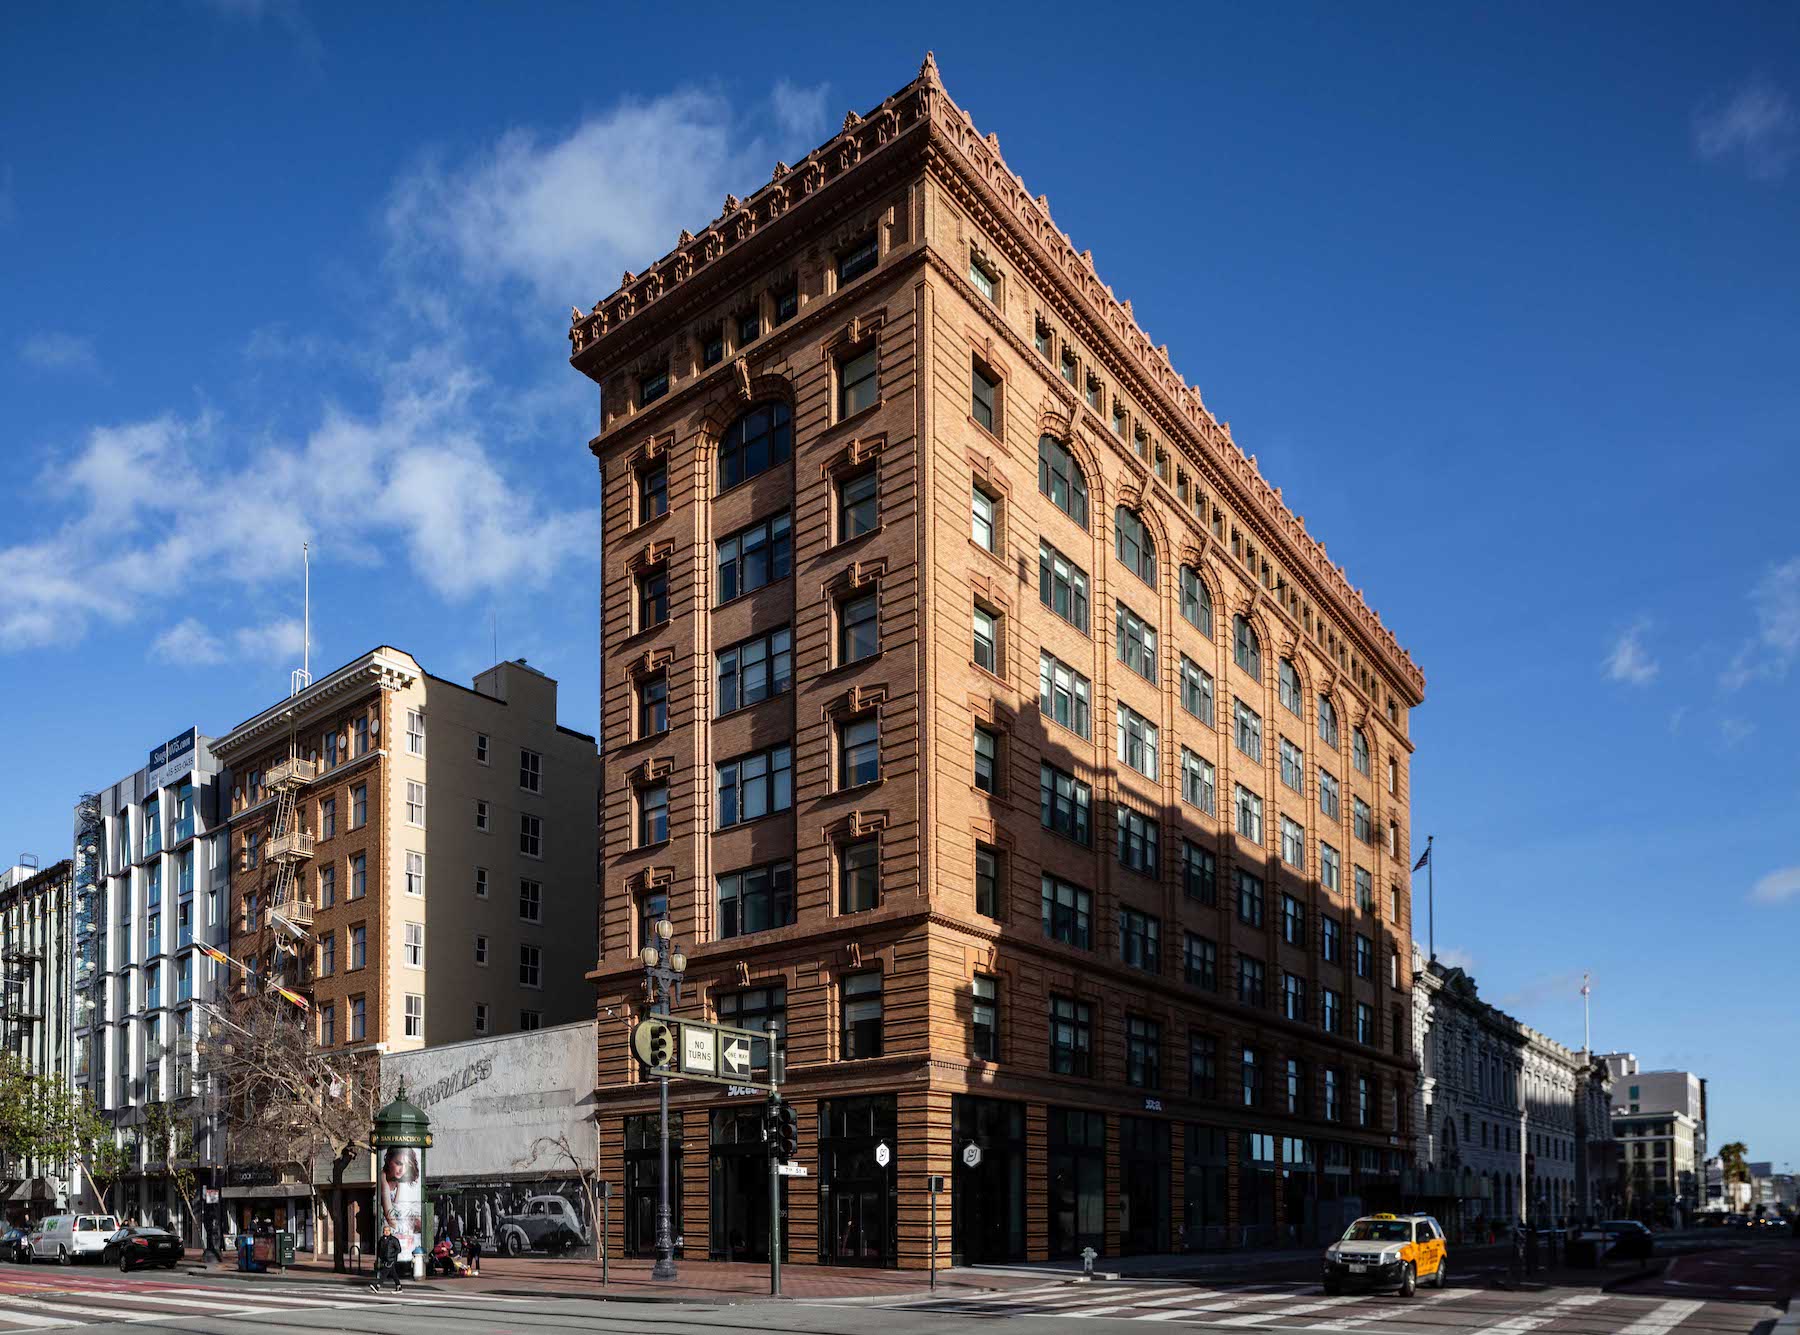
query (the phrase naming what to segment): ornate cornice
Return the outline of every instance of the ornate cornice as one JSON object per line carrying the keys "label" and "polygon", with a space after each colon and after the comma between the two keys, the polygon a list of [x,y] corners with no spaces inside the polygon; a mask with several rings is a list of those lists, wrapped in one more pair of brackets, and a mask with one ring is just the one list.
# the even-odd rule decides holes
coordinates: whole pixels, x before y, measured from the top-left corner
{"label": "ornate cornice", "polygon": [[391,690],[410,686],[421,679],[422,672],[410,657],[391,650],[376,650],[337,670],[296,695],[260,713],[210,744],[214,755],[229,765],[245,758],[277,736],[307,724],[309,716],[338,704],[345,696],[370,689]]}

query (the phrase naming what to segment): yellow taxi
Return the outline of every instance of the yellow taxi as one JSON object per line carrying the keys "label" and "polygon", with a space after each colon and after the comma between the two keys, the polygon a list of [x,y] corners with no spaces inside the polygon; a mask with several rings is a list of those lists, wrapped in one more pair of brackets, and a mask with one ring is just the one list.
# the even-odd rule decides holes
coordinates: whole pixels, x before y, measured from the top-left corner
{"label": "yellow taxi", "polygon": [[1401,1297],[1411,1297],[1420,1283],[1429,1282],[1442,1289],[1447,1282],[1447,1245],[1442,1227],[1430,1215],[1379,1213],[1358,1218],[1325,1253],[1323,1265],[1323,1288],[1329,1296],[1351,1288],[1395,1289]]}

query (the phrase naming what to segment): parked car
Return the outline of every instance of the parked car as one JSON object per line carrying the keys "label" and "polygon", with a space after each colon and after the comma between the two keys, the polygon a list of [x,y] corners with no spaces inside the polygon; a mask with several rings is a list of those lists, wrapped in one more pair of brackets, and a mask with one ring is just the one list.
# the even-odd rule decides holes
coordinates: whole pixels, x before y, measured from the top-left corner
{"label": "parked car", "polygon": [[1655,1244],[1653,1232],[1645,1225],[1635,1220],[1607,1220],[1600,1225],[1601,1230],[1606,1236],[1606,1256],[1610,1258],[1648,1260],[1653,1256]]}
{"label": "parked car", "polygon": [[22,1227],[11,1227],[0,1234],[0,1260],[11,1262],[24,1262],[28,1260],[28,1247],[29,1231]]}
{"label": "parked car", "polygon": [[540,1250],[556,1254],[587,1242],[586,1231],[573,1205],[563,1197],[553,1194],[529,1196],[522,1212],[501,1216],[495,1229],[496,1245],[505,1255],[516,1256],[530,1250]]}
{"label": "parked car", "polygon": [[119,1221],[114,1215],[65,1215],[47,1216],[35,1225],[29,1240],[29,1260],[55,1260],[65,1265],[82,1258],[97,1258],[103,1256],[109,1237],[119,1229]]}
{"label": "parked car", "polygon": [[115,1231],[107,1241],[102,1257],[106,1264],[117,1264],[122,1272],[148,1265],[155,1265],[171,1269],[181,1261],[185,1250],[181,1241],[165,1229],[147,1226],[126,1226]]}

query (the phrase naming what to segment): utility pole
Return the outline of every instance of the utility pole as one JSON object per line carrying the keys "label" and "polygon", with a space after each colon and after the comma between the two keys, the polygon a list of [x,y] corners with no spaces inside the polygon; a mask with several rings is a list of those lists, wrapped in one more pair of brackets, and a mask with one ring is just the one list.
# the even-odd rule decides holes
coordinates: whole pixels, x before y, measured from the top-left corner
{"label": "utility pole", "polygon": [[[669,1076],[666,1071],[659,1075],[659,1177],[655,1243],[656,1257],[651,1278],[660,1281],[673,1281],[678,1277],[674,1260],[670,1194],[671,1173],[668,1118]],[[646,984],[654,1013],[669,1016],[671,996],[679,997],[680,981],[686,966],[686,954],[673,943],[673,925],[666,916],[655,922],[655,940],[644,946],[639,956],[646,970]]]}

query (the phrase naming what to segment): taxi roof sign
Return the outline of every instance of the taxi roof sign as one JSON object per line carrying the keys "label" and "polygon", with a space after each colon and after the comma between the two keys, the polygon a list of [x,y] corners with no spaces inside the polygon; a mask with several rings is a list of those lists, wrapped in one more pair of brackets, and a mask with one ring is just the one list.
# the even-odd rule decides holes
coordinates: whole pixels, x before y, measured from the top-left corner
{"label": "taxi roof sign", "polygon": [[1379,1220],[1393,1220],[1400,1217],[1390,1212],[1379,1212],[1366,1217]]}

